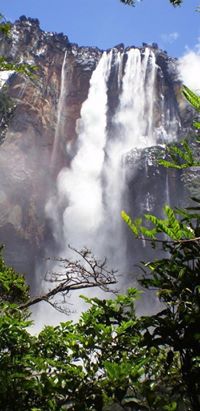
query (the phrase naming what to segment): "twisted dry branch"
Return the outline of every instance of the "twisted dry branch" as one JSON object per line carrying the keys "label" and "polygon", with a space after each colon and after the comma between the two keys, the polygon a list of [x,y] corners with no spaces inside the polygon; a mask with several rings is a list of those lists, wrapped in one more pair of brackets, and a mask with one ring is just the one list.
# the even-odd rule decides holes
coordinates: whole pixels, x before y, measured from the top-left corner
{"label": "twisted dry branch", "polygon": [[90,288],[98,287],[105,291],[111,291],[109,286],[116,283],[115,270],[109,270],[106,265],[106,258],[102,261],[96,259],[96,258],[89,249],[85,248],[80,251],[69,246],[69,249],[78,255],[78,259],[73,260],[66,258],[54,258],[53,260],[63,268],[60,272],[47,272],[45,278],[46,281],[53,284],[58,284],[42,295],[34,297],[30,299],[19,307],[21,309],[25,309],[43,301],[48,303],[59,311],[65,312],[65,310],[56,303],[53,298],[58,295],[62,295],[64,303],[66,297],[69,292],[79,290]]}

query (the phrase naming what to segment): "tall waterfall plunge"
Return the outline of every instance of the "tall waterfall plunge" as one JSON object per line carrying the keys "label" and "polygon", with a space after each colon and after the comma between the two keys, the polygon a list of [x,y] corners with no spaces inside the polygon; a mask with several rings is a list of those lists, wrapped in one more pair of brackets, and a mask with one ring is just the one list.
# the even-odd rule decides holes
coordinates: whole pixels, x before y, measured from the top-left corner
{"label": "tall waterfall plunge", "polygon": [[[80,118],[76,121],[77,134],[76,151],[69,167],[63,168],[58,175],[56,195],[50,199],[46,207],[47,214],[53,221],[55,239],[59,243],[61,256],[69,255],[68,244],[78,249],[87,246],[100,258],[106,257],[110,266],[124,272],[127,268],[126,241],[120,216],[121,209],[126,207],[126,159],[134,149],[143,149],[171,139],[176,135],[178,125],[176,117],[170,119],[169,110],[161,107],[160,121],[156,124],[155,115],[158,96],[156,89],[157,66],[154,51],[147,47],[142,51],[138,49],[131,49],[126,52],[112,50],[108,53],[104,52],[98,64],[91,77],[88,97],[82,106]],[[65,108],[63,104],[65,77],[65,60],[64,58],[62,73],[60,99],[58,105],[58,121],[55,139],[57,140],[62,127],[59,121],[63,116],[62,112]],[[116,79],[113,86],[117,88],[118,100],[115,107],[114,114],[110,115],[109,100],[109,85],[114,70]],[[68,156],[69,144],[66,148]],[[164,101],[160,95],[160,101]]]}
{"label": "tall waterfall plunge", "polygon": [[63,224],[64,242],[72,244],[77,248],[85,246],[92,247],[98,240],[97,236],[100,227],[104,221],[104,212],[102,178],[102,174],[105,158],[105,149],[107,138],[106,126],[107,104],[107,85],[111,67],[112,52],[108,54],[104,53],[96,69],[93,73],[90,83],[88,98],[83,104],[81,111],[81,117],[77,122],[77,134],[78,132],[77,152],[71,163],[70,168],[63,169],[58,176],[58,195],[61,200],[66,199],[67,203],[63,215]]}

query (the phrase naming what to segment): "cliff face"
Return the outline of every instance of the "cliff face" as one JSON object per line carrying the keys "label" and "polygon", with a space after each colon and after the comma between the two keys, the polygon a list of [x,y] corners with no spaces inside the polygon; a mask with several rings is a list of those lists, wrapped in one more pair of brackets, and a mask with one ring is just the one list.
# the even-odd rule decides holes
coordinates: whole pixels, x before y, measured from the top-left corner
{"label": "cliff face", "polygon": [[[1,40],[0,53],[16,61],[22,61],[38,66],[36,79],[32,81],[19,75],[13,74],[8,81],[8,91],[16,106],[3,143],[0,148],[0,241],[6,244],[6,254],[8,259],[20,271],[33,274],[35,263],[44,246],[45,236],[45,221],[44,206],[53,180],[55,184],[55,172],[62,168],[65,160],[64,155],[66,140],[75,138],[75,124],[80,115],[80,110],[82,103],[87,97],[90,76],[99,58],[100,51],[81,48],[70,44],[66,36],[59,34],[41,32],[38,20],[22,18],[12,28],[11,38]],[[63,129],[63,142],[61,138],[57,149],[57,162],[53,177],[50,167],[52,153],[57,123],[57,113],[61,84],[61,74],[65,51],[67,53],[66,62],[66,79],[68,92],[65,97],[65,103],[66,109],[64,114]]]}
{"label": "cliff face", "polygon": [[[23,17],[12,26],[12,35],[8,39],[0,38],[0,53],[8,58],[36,65],[38,69],[36,78],[31,80],[18,74],[12,74],[7,81],[8,93],[15,105],[4,138],[0,147],[0,241],[6,244],[6,258],[15,268],[29,276],[29,281],[34,282],[33,278],[36,262],[44,257],[47,248],[55,254],[59,248],[52,225],[47,217],[46,205],[54,192],[53,202],[60,202],[58,208],[54,203],[57,214],[62,214],[63,204],[55,195],[56,189],[56,178],[63,167],[69,167],[77,151],[77,137],[80,131],[77,127],[77,121],[81,116],[81,110],[83,103],[88,97],[91,76],[102,56],[102,51],[96,48],[83,47],[70,43],[67,37],[61,34],[43,32],[40,28],[38,20]],[[157,143],[163,143],[167,134],[177,138],[186,133],[190,124],[191,112],[181,96],[175,60],[171,59],[155,45],[149,48],[155,57],[156,74],[153,101],[154,99],[152,126],[157,134]],[[121,103],[120,96],[123,87],[122,79],[125,74],[128,51],[122,44],[113,48],[107,83],[107,126],[109,140],[115,139],[117,126],[114,119]],[[148,197],[155,203],[155,193],[159,188],[152,193],[150,187],[155,175],[161,175],[159,169],[149,167],[146,180],[143,171],[147,167],[143,154],[140,158],[138,172],[130,172],[131,166],[135,164],[137,156],[132,155],[128,162],[128,190],[125,197],[132,202],[137,196],[140,204]],[[138,181],[143,181],[144,195],[140,193]],[[146,70],[146,83],[148,83],[148,72],[152,72],[150,65]],[[146,44],[140,50],[141,55],[145,55]],[[56,222],[61,224],[62,217]],[[138,211],[142,210],[138,205]]]}

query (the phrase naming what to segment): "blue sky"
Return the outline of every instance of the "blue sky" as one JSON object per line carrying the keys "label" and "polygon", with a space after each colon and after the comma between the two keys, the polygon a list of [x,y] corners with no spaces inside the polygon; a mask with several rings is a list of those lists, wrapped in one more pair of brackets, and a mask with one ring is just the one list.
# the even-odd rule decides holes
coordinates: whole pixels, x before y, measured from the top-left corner
{"label": "blue sky", "polygon": [[68,35],[70,41],[83,45],[97,46],[103,49],[109,48],[119,43],[124,43],[126,46],[131,45],[139,46],[144,42],[150,43],[157,42],[160,47],[168,51],[169,55],[176,57],[182,56],[185,52],[186,48],[194,49],[200,38],[200,14],[194,10],[200,5],[200,0],[184,0],[184,4],[181,7],[175,8],[170,5],[169,0],[144,0],[138,3],[135,8],[122,5],[119,0],[20,0],[2,0],[0,10],[9,20],[13,21],[23,14],[29,17],[37,17],[40,21],[42,30],[51,31],[62,32]]}

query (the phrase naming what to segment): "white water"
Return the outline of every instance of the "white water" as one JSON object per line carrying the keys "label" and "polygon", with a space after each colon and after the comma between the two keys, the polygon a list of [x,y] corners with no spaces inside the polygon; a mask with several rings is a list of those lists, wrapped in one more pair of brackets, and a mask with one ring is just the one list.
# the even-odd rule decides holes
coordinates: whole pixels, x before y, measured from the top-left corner
{"label": "white water", "polygon": [[101,180],[104,161],[106,140],[107,108],[107,83],[111,67],[112,51],[108,54],[104,53],[96,69],[93,73],[90,82],[90,86],[88,98],[83,104],[81,111],[81,118],[77,121],[78,143],[78,149],[77,153],[72,161],[70,168],[64,168],[60,173],[58,177],[58,194],[59,198],[66,200],[67,204],[63,214],[63,227],[65,244],[70,244],[78,248],[85,246],[97,248],[93,245],[98,242],[97,234],[99,227],[104,222],[104,213],[102,193],[102,184]]}
{"label": "white water", "polygon": [[[120,211],[126,207],[124,193],[125,195],[125,168],[124,164],[125,157],[131,149],[146,147],[156,143],[153,138],[153,132],[152,125],[154,101],[155,76],[156,70],[155,58],[154,53],[150,49],[146,48],[143,58],[138,49],[132,49],[128,52],[128,56],[122,81],[122,89],[119,102],[119,106],[113,121],[116,131],[116,136],[108,141],[106,146],[107,160],[104,166],[105,184],[104,192],[107,216],[107,222],[104,228],[106,249],[112,254],[111,262],[115,261],[121,272],[126,269],[126,242],[123,235],[123,223],[120,216]],[[121,54],[121,62],[118,54],[117,61],[121,78],[123,54]]]}
{"label": "white water", "polygon": [[65,52],[61,72],[61,82],[59,100],[58,99],[57,119],[55,133],[53,147],[51,160],[51,164],[52,168],[54,168],[56,161],[56,155],[60,138],[61,138],[64,128],[64,111],[65,113],[64,101],[66,93],[67,86],[67,82],[65,70],[67,52]]}
{"label": "white water", "polygon": [[116,123],[122,127],[117,140],[120,141],[121,147],[120,153],[124,153],[136,147],[139,148],[150,146],[157,142],[154,140],[152,127],[154,102],[155,96],[155,84],[156,66],[154,53],[148,48],[146,48],[143,57],[139,49],[131,49],[128,54],[128,58],[123,79],[122,92],[120,98],[120,103],[118,111],[115,118]]}

